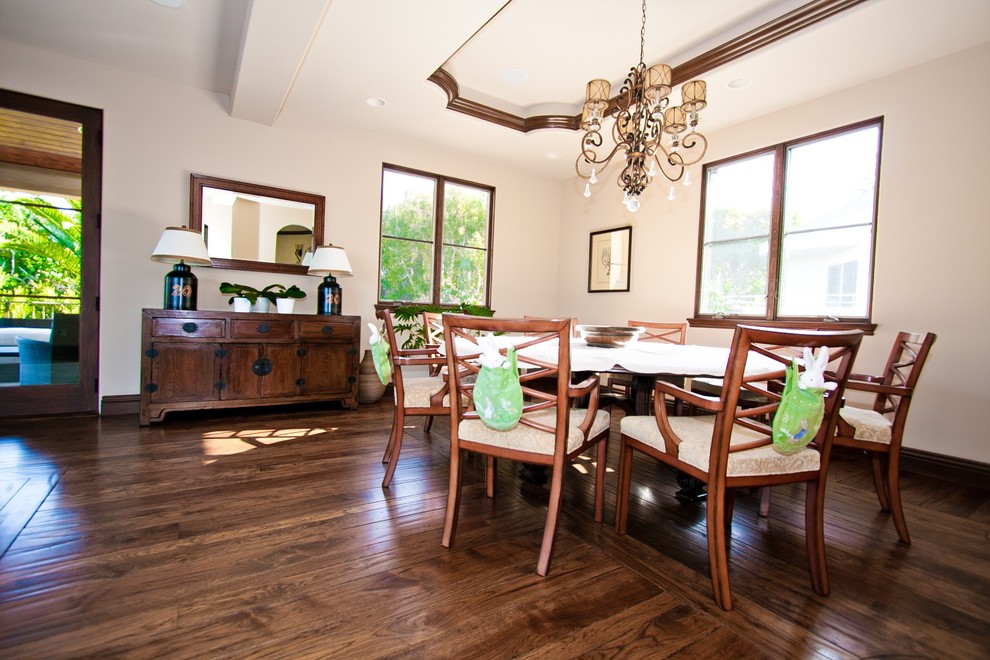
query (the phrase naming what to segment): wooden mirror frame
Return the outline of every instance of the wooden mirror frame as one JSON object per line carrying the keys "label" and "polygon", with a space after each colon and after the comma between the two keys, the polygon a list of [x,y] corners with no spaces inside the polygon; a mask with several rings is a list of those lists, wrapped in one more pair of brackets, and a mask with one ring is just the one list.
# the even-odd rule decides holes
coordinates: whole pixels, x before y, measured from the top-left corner
{"label": "wooden mirror frame", "polygon": [[[313,250],[324,242],[325,196],[225,179],[192,173],[190,177],[190,206],[189,227],[200,232],[203,230],[203,188],[214,188],[233,192],[274,198],[314,205],[313,238]],[[307,271],[307,266],[238,259],[215,258],[211,257],[212,267],[217,268],[305,275]]]}

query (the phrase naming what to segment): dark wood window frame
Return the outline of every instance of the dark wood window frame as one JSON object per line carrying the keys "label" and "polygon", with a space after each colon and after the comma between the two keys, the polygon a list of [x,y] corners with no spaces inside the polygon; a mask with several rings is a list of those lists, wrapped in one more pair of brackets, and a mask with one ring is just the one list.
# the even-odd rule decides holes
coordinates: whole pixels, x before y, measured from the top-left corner
{"label": "dark wood window frame", "polygon": [[[872,311],[878,216],[878,206],[883,135],[883,117],[877,117],[722,159],[705,165],[702,184],[694,315],[688,321],[692,327],[729,328],[748,323],[772,327],[858,329],[872,335],[877,325],[872,320]],[[838,318],[778,317],[776,313],[777,298],[780,281],[781,239],[783,233],[783,217],[785,168],[788,149],[871,126],[878,126],[880,147],[877,154],[870,266],[870,282],[866,318]],[[774,172],[771,226],[769,238],[769,253],[767,297],[767,314],[763,316],[700,314],[705,238],[706,194],[709,168],[715,167],[769,153],[774,153]]]}
{"label": "dark wood window frame", "polygon": [[[382,234],[381,217],[384,210],[384,176],[387,171],[412,175],[432,179],[437,183],[434,213],[434,229],[433,282],[430,301],[426,301],[421,304],[443,305],[440,301],[442,264],[444,191],[447,183],[475,188],[489,192],[490,197],[489,204],[488,231],[486,248],[486,269],[484,306],[490,307],[491,303],[495,196],[495,187],[467,180],[387,163],[382,164],[382,198],[380,206],[379,239],[380,243],[377,291],[377,297],[381,292],[381,244]],[[419,303],[421,301],[383,301],[378,298],[377,309],[400,305],[407,302]]]}

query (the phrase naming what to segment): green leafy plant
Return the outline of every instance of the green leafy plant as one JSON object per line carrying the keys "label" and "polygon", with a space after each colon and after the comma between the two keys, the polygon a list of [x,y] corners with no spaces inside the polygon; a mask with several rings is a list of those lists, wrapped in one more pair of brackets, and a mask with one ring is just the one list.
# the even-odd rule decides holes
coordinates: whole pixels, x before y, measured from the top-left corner
{"label": "green leafy plant", "polygon": [[423,303],[397,305],[391,311],[396,322],[394,328],[396,332],[406,332],[406,338],[403,344],[403,348],[408,349],[421,348],[425,346],[426,336],[423,320],[422,313],[427,311],[441,313],[445,312],[490,317],[494,315],[494,311],[483,305],[460,303],[452,305],[442,305]]}
{"label": "green leafy plant", "polygon": [[224,282],[219,287],[221,293],[228,294],[232,296],[229,302],[232,303],[234,297],[242,297],[248,299],[252,305],[256,303],[259,297],[267,299],[273,303],[280,298],[289,298],[300,299],[305,297],[306,293],[294,284],[287,288],[280,284],[269,285],[260,290],[247,285]]}

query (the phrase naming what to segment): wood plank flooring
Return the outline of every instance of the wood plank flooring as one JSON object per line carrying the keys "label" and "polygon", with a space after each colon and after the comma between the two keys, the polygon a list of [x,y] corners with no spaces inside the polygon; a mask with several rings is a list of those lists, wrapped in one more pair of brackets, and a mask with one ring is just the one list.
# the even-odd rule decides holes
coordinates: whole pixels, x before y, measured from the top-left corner
{"label": "wood plank flooring", "polygon": [[[442,419],[425,435],[420,418],[412,418],[393,486],[383,491],[381,457],[392,421],[390,400],[353,410],[303,408],[170,415],[163,424],[139,428],[135,416],[6,421],[0,435],[0,484],[24,475],[56,475],[53,489],[0,558],[0,658],[116,657],[551,658],[589,657],[780,658],[990,658],[990,491],[908,473],[902,480],[912,546],[899,545],[892,523],[878,508],[866,461],[851,453],[835,454],[828,487],[826,537],[832,595],[820,598],[811,591],[804,547],[801,486],[776,488],[770,519],[758,518],[756,494],[738,496],[729,564],[736,610],[722,613],[712,601],[702,504],[679,504],[673,475],[640,457],[634,466],[634,496],[628,537],[613,531],[615,473],[609,475],[605,526],[592,523],[591,466],[568,473],[563,521],[549,578],[536,576],[535,566],[545,514],[546,488],[518,479],[518,465],[501,462],[497,498],[484,497],[480,461],[469,461],[456,544],[449,550],[439,546],[447,483],[448,428]],[[615,420],[609,466],[616,467],[618,426]]]}

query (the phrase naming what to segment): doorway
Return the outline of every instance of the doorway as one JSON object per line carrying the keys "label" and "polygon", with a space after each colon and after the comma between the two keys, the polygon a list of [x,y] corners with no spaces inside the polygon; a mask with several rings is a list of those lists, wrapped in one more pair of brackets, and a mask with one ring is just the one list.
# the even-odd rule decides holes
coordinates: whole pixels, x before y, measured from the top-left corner
{"label": "doorway", "polygon": [[102,159],[102,110],[0,89],[0,303],[0,417],[66,413],[98,413],[99,280]]}

